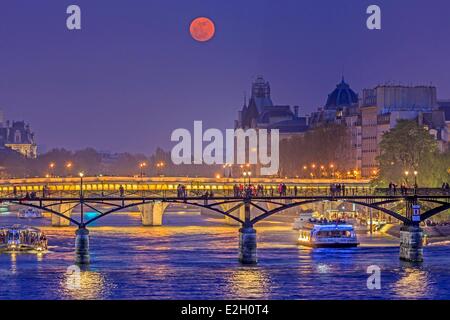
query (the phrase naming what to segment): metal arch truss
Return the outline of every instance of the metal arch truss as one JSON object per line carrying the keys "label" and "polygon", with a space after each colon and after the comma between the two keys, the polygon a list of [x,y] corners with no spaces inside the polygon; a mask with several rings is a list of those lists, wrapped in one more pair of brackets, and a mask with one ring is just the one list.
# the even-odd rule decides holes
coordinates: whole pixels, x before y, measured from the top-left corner
{"label": "metal arch truss", "polygon": [[[138,206],[159,202],[177,204],[182,204],[204,208],[228,217],[242,224],[255,224],[273,215],[288,209],[297,207],[307,204],[329,201],[333,202],[337,201],[354,204],[374,209],[384,213],[406,224],[412,223],[412,217],[408,213],[408,209],[413,204],[424,202],[438,205],[420,215],[421,222],[435,215],[450,209],[450,195],[430,196],[413,195],[409,196],[353,196],[286,196],[238,197],[228,196],[206,197],[202,195],[193,197],[161,197],[157,195],[145,196],[134,195],[124,197],[118,196],[82,197],[78,196],[38,198],[34,199],[0,198],[0,203],[4,202],[37,209],[45,211],[67,220],[79,227],[85,227],[97,220],[115,212]],[[100,215],[83,222],[78,221],[65,214],[79,206],[86,206]],[[243,206],[247,208],[253,207],[261,213],[252,219],[247,215],[244,220],[232,214]],[[403,215],[393,210],[382,206],[389,204],[398,204],[405,203],[407,215]],[[65,205],[69,206],[65,211],[61,212],[53,208],[59,205]],[[269,204],[276,207],[272,209],[264,208],[261,203]],[[96,207],[103,206],[108,208],[102,211]],[[230,208],[225,210],[220,207],[226,205]]]}

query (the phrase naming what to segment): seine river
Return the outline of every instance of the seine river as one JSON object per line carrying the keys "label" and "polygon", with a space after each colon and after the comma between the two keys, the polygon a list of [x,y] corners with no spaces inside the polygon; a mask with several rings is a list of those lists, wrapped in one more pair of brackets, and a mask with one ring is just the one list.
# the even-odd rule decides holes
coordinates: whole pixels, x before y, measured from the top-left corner
{"label": "seine river", "polygon": [[[10,225],[18,222],[33,225],[42,225],[49,239],[50,252],[42,255],[30,254],[0,254],[0,299],[450,299],[450,247],[437,245],[425,247],[425,262],[418,267],[399,261],[398,242],[394,239],[360,236],[361,246],[354,249],[321,249],[311,250],[296,245],[296,232],[292,230],[287,217],[267,222],[258,227],[258,250],[259,264],[255,266],[244,266],[237,263],[238,249],[237,227],[225,226],[220,219],[202,216],[193,212],[183,213],[172,212],[165,215],[163,227],[141,227],[138,213],[120,214],[100,219],[97,225],[91,228],[91,265],[83,270],[75,287],[68,269],[74,262],[74,228],[49,228],[49,219],[26,221],[17,219],[14,214],[0,214],[0,225]],[[381,268],[381,290],[367,290],[367,266],[376,265]]]}

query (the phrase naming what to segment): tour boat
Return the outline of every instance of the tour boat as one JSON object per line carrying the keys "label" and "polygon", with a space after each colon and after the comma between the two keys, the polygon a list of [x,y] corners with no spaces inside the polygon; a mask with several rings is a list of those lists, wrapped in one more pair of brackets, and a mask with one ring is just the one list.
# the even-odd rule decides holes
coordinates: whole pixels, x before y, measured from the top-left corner
{"label": "tour boat", "polygon": [[37,228],[19,225],[14,225],[10,227],[0,227],[0,252],[28,252],[32,251],[37,252],[41,252],[47,250],[47,239],[45,235],[41,230]]}
{"label": "tour boat", "polygon": [[18,213],[18,218],[25,219],[32,219],[43,218],[43,216],[42,211],[34,209],[35,208],[28,208],[24,210],[23,210]]}
{"label": "tour boat", "polygon": [[298,240],[299,244],[315,248],[322,248],[333,247],[337,248],[350,247],[355,247],[359,245],[353,225],[347,223],[343,220],[335,220],[331,221],[326,219],[318,219],[310,217],[302,217],[296,220],[296,223],[299,227],[299,236]]}

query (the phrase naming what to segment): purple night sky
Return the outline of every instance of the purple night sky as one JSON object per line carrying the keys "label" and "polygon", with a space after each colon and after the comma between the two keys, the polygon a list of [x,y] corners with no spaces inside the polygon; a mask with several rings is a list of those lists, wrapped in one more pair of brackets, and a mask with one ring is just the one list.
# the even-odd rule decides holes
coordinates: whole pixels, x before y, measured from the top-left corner
{"label": "purple night sky", "polygon": [[[446,0],[391,0],[387,1],[343,0],[135,0],[35,0],[4,0],[0,5],[0,107],[8,118],[30,122],[39,145],[76,149],[90,146],[102,150],[152,153],[157,146],[170,147],[170,133],[177,128],[192,128],[193,120],[203,120],[205,127],[232,128],[237,111],[243,105],[243,91],[249,92],[252,79],[260,73],[271,83],[273,101],[277,104],[300,105],[302,113],[308,113],[325,103],[327,96],[339,81],[343,70],[347,81],[355,91],[389,81],[407,84],[433,84],[438,86],[438,98],[450,98],[450,2]],[[211,42],[197,43],[189,35],[189,23],[197,16],[208,16],[216,23],[216,36]],[[382,10],[382,31],[369,31],[366,27],[366,8],[371,4],[379,4]],[[82,8],[82,31],[66,30],[66,7],[75,3]]]}

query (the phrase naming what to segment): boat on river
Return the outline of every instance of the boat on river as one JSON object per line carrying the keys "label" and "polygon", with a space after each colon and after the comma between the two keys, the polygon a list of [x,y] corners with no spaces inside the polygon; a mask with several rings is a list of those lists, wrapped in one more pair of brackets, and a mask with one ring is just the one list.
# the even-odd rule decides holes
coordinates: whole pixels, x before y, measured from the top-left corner
{"label": "boat on river", "polygon": [[16,224],[12,226],[6,227],[0,227],[0,252],[41,252],[46,251],[48,247],[48,243],[47,239],[45,235],[40,229],[33,227],[25,226]]}
{"label": "boat on river", "polygon": [[43,218],[43,216],[42,211],[32,208],[29,208],[19,211],[18,216],[18,218],[23,219],[36,219]]}
{"label": "boat on river", "polygon": [[359,245],[353,225],[349,224],[342,220],[340,221],[313,221],[308,222],[303,228],[299,229],[299,235],[298,242],[303,245],[316,248],[327,248],[332,247],[336,248],[355,247]]}
{"label": "boat on river", "polygon": [[299,232],[298,243],[305,246],[316,248],[328,248],[332,247],[336,248],[355,247],[359,245],[356,233],[353,225],[342,219],[329,220],[325,218],[314,218],[310,215],[306,215],[296,219],[294,226]]}

